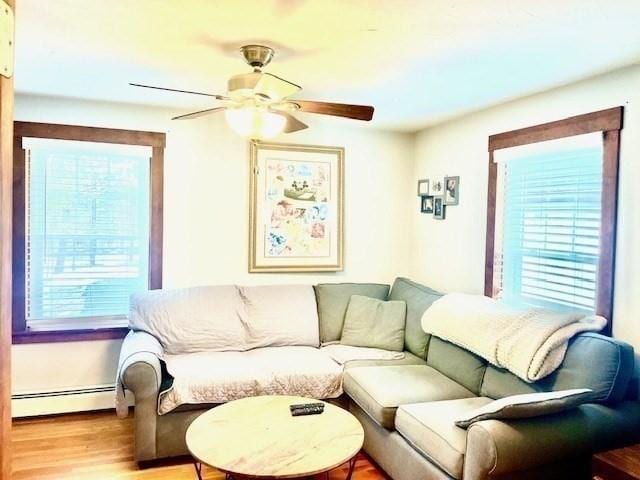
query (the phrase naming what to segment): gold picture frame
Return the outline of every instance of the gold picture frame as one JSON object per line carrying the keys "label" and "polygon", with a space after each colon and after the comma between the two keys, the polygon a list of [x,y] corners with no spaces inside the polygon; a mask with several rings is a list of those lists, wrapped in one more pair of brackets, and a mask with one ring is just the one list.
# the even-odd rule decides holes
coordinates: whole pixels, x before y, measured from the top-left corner
{"label": "gold picture frame", "polygon": [[249,249],[249,273],[287,272],[319,272],[342,271],[344,267],[344,147],[269,143],[251,141],[250,147]]}

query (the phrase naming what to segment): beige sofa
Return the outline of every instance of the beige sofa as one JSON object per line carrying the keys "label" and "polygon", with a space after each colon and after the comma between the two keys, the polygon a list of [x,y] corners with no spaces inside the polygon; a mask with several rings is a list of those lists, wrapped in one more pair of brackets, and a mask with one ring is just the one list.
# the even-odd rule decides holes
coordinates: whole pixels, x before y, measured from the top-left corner
{"label": "beige sofa", "polygon": [[[583,334],[573,339],[562,367],[550,376],[534,384],[527,383],[459,347],[423,333],[419,327],[422,312],[440,296],[436,291],[399,277],[389,293],[388,286],[361,284],[318,285],[316,289],[321,340],[326,341],[339,330],[340,317],[351,294],[355,293],[406,301],[407,305],[406,351],[403,360],[349,361],[345,366],[343,389],[346,394],[338,400],[359,419],[365,430],[365,450],[393,479],[520,479],[589,478],[589,460],[592,453],[640,440],[640,404],[631,379],[634,366],[633,348],[623,343],[597,334]],[[187,454],[184,438],[188,425],[212,404],[183,405],[164,415],[157,415],[159,394],[169,380],[164,366],[152,349],[134,351],[126,340],[123,346],[121,380],[135,396],[135,451],[137,461]],[[596,391],[595,401],[560,414],[510,421],[487,420],[475,423],[467,430],[455,426],[453,420],[462,413],[495,399],[520,393],[558,390],[584,387]]]}

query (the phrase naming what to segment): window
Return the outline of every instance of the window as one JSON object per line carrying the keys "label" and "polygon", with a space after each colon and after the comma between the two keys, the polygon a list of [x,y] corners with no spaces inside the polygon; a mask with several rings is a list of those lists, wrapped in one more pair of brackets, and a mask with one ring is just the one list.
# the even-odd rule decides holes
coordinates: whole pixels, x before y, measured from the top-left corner
{"label": "window", "polygon": [[[162,149],[164,134],[16,122],[14,214],[14,340],[23,341],[48,341],[81,333],[83,338],[117,336],[123,333],[131,293],[161,286],[161,223]],[[35,336],[43,340],[24,340]]]}
{"label": "window", "polygon": [[486,273],[485,278],[485,294],[500,299],[513,306],[537,307],[593,313],[605,316],[611,325],[619,136],[622,123],[622,107],[492,136],[489,140],[490,162]]}

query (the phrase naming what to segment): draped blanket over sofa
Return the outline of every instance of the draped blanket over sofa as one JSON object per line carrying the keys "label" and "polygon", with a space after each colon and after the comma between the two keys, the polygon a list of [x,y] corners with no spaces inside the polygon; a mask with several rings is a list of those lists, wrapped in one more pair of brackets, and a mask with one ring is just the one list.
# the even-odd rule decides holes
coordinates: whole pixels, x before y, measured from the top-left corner
{"label": "draped blanket over sofa", "polygon": [[[580,333],[570,339],[556,370],[537,381],[526,381],[464,348],[422,330],[423,315],[442,294],[404,278],[397,278],[392,287],[378,284],[323,284],[315,286],[209,287],[145,293],[133,298],[130,322],[133,331],[123,342],[118,375],[120,390],[129,389],[135,396],[135,455],[138,462],[186,454],[185,431],[194,418],[215,405],[241,396],[281,393],[292,393],[327,399],[348,407],[365,428],[364,450],[394,479],[481,479],[588,478],[591,453],[640,440],[640,404],[632,375],[635,355],[629,345],[595,333]],[[362,348],[367,338],[356,347],[341,344],[351,298],[357,297],[362,307],[362,296],[377,300],[376,321],[384,322],[384,301],[403,302],[404,348],[390,351]],[[553,392],[537,413],[517,395]],[[494,404],[511,405],[505,416],[486,415]],[[397,342],[398,322],[394,317],[393,342]],[[583,392],[589,392],[582,402],[574,402]],[[378,343],[381,329],[373,329]]]}
{"label": "draped blanket over sofa", "polygon": [[424,331],[455,344],[480,356],[496,366],[505,368],[527,382],[533,382],[541,379],[554,372],[563,361],[569,342],[578,332],[599,331],[606,325],[606,319],[596,315],[589,315],[579,312],[558,312],[540,309],[518,309],[510,308],[495,300],[484,296],[454,293],[444,296],[433,304],[423,315],[422,326]]}
{"label": "draped blanket over sofa", "polygon": [[339,397],[342,393],[342,368],[327,355],[319,350],[319,323],[313,287],[297,285],[248,287],[229,285],[146,292],[132,296],[130,323],[136,335],[147,334],[158,340],[161,346],[158,357],[166,366],[168,380],[159,395],[158,414],[164,414],[184,404],[216,404],[250,396],[274,394],[296,395],[322,399]]}

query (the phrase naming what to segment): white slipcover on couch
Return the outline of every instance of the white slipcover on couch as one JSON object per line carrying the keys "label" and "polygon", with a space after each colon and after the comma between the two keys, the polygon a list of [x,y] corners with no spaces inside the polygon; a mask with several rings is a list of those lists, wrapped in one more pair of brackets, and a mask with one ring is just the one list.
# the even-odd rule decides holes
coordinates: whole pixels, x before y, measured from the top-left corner
{"label": "white slipcover on couch", "polygon": [[[318,315],[313,287],[299,285],[246,287],[229,285],[153,291],[133,295],[131,301],[130,325],[133,330],[130,334],[136,341],[149,344],[150,348],[143,349],[165,361],[167,372],[174,380],[161,391],[158,403],[158,414],[165,414],[184,404],[217,404],[249,396],[273,394],[297,395],[323,399],[339,397],[342,393],[342,367],[319,347]],[[123,405],[124,397],[119,395],[120,414],[126,411]],[[161,347],[154,346],[155,340]]]}

